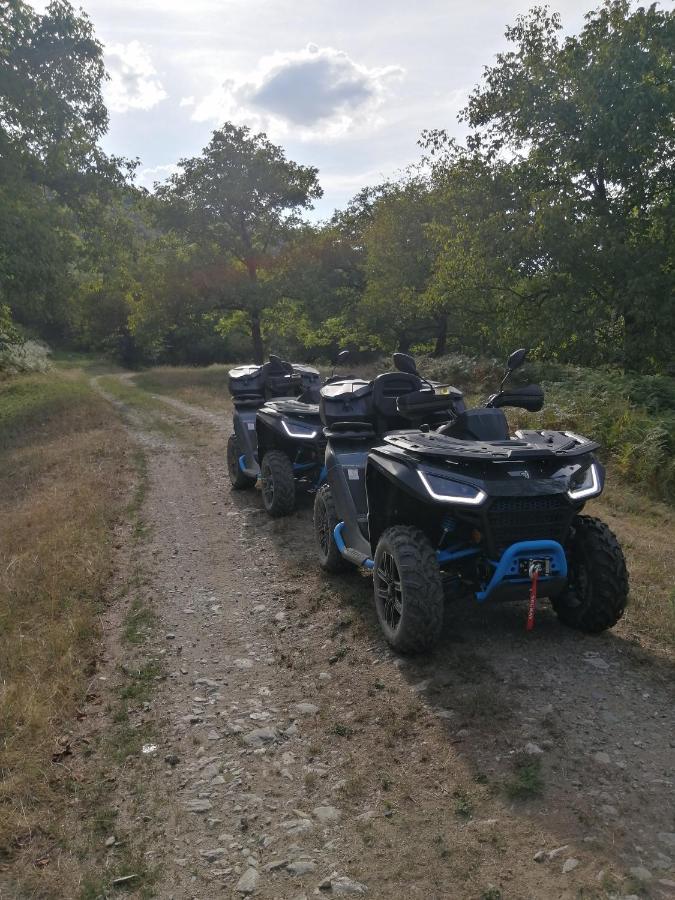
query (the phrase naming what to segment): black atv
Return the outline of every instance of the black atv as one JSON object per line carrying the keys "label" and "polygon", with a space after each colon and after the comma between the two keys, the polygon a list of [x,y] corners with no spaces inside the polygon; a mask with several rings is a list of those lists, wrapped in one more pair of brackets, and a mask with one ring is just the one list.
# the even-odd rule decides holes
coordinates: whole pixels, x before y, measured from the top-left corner
{"label": "black atv", "polygon": [[[227,452],[228,472],[233,489],[240,490],[252,487],[260,476],[258,461],[258,442],[256,428],[256,412],[267,402],[278,398],[295,399],[310,391],[317,395],[320,385],[319,371],[311,367],[286,362],[271,354],[268,362],[262,365],[242,365],[230,370],[228,384],[235,408],[233,419],[234,434],[228,439]],[[316,419],[318,424],[318,406],[316,406]]]}
{"label": "black atv", "polygon": [[503,406],[540,411],[544,393],[538,385],[506,390],[504,386],[512,371],[525,362],[526,349],[511,354],[500,390],[481,408],[466,410],[461,392],[451,387],[434,389],[419,376],[410,357],[408,371],[381,375],[368,384],[353,382],[334,383],[321,390],[320,413],[325,426],[327,483],[315,494],[314,525],[320,565],[331,573],[355,563],[373,571],[376,612],[387,640],[397,651],[418,652],[430,649],[441,635],[445,594],[472,594],[477,601],[529,600],[527,628],[533,627],[537,593],[549,598],[561,622],[587,633],[597,633],[615,625],[625,610],[629,581],[622,551],[612,531],[598,519],[580,514],[586,501],[603,491],[605,470],[595,455],[599,444],[571,432],[521,431],[510,437]]}
{"label": "black atv", "polygon": [[[326,442],[323,432],[319,408],[320,392],[318,383],[312,383],[296,398],[285,397],[267,402],[257,410],[255,425],[260,466],[263,503],[267,512],[274,518],[288,515],[295,509],[297,484],[309,490],[315,490],[326,480],[324,463]],[[338,354],[335,365],[343,364],[350,354],[346,350]],[[335,366],[325,384],[330,384],[335,378]]]}

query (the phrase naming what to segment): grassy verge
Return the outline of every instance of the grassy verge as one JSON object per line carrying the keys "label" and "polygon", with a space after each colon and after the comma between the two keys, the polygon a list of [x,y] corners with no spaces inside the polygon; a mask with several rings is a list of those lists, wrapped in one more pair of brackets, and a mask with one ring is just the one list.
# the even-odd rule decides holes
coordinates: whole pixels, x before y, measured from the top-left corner
{"label": "grassy verge", "polygon": [[610,478],[607,489],[600,500],[590,503],[586,511],[605,520],[617,534],[627,560],[630,577],[630,602],[618,629],[631,638],[646,635],[654,643],[662,647],[675,648],[675,586],[670,548],[675,545],[675,511],[670,507],[629,488],[620,481]]}
{"label": "grassy verge", "polygon": [[142,414],[144,426],[168,436],[173,436],[176,432],[176,423],[171,421],[165,405],[159,400],[155,400],[146,390],[139,387],[130,380],[110,375],[99,377],[98,384],[105,392],[130,408],[138,411]]}
{"label": "grassy verge", "polygon": [[228,370],[232,367],[228,365],[213,365],[206,368],[196,368],[160,367],[144,372],[134,377],[135,384],[146,391],[173,396],[188,403],[202,406],[221,412],[229,408]]}
{"label": "grassy verge", "polygon": [[0,708],[0,865],[11,874],[14,896],[66,896],[67,863],[60,869],[65,838],[60,829],[72,774],[71,768],[73,724],[86,699],[96,669],[100,632],[99,616],[112,567],[112,529],[123,516],[133,473],[131,451],[124,428],[109,406],[90,386],[80,372],[63,371],[12,378],[0,383]]}

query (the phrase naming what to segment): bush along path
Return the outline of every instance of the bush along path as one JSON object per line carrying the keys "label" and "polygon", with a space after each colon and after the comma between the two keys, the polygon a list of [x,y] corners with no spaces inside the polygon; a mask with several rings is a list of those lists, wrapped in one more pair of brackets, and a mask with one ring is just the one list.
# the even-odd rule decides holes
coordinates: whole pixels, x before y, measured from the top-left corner
{"label": "bush along path", "polygon": [[[312,540],[310,501],[282,522],[266,517],[258,491],[230,492],[225,455],[226,418],[214,425],[213,414],[185,403],[170,405],[148,395],[142,403],[126,384],[124,404],[147,454],[147,490],[143,500],[145,594],[152,599],[150,613],[131,608],[125,621],[139,658],[156,666],[132,682],[142,687],[127,690],[124,709],[129,733],[148,736],[120,749],[118,828],[129,846],[137,845],[146,867],[124,886],[133,894],[169,898],[359,896],[378,898],[667,898],[675,891],[675,826],[672,801],[675,757],[671,662],[634,647],[620,632],[593,639],[563,628],[543,603],[534,633],[525,633],[525,610],[517,606],[478,608],[459,602],[447,606],[444,639],[431,657],[398,658],[389,651],[376,626],[369,579],[355,572],[329,578],[319,575]],[[129,666],[126,649],[110,645],[119,665]]]}

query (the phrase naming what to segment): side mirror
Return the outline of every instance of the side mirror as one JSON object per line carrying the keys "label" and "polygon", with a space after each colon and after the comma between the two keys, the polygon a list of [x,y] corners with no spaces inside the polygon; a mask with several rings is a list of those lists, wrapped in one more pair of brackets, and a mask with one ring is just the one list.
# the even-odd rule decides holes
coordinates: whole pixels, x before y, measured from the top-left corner
{"label": "side mirror", "polygon": [[416,363],[413,357],[405,353],[398,352],[393,354],[393,361],[396,369],[401,372],[417,375],[418,373]]}
{"label": "side mirror", "polygon": [[282,359],[277,355],[273,354],[269,354],[269,362],[276,366],[280,365],[282,363]]}
{"label": "side mirror", "polygon": [[513,352],[508,358],[506,366],[508,371],[512,371],[522,366],[526,359],[529,352],[529,348],[522,348]]}

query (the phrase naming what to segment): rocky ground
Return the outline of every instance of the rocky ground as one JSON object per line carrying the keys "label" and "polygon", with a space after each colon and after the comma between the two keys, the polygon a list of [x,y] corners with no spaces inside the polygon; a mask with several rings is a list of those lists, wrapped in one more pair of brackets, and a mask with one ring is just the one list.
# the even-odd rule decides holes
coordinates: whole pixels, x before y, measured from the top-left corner
{"label": "rocky ground", "polygon": [[[118,886],[167,898],[302,898],[364,895],[373,898],[660,898],[675,897],[675,744],[672,661],[636,647],[618,632],[593,639],[564,629],[543,604],[533,634],[525,633],[525,610],[516,604],[482,609],[460,601],[448,607],[443,642],[433,655],[417,659],[397,658],[383,642],[372,611],[370,581],[358,572],[330,579],[319,572],[314,556],[310,497],[289,520],[270,521],[256,491],[230,491],[224,456],[228,419],[178,401],[157,398],[155,416],[166,417],[164,433],[127,407],[130,427],[148,456],[148,488],[142,512],[148,530],[143,542],[143,597],[157,616],[136,651],[123,650],[114,635],[121,616],[111,608],[107,624],[110,636],[103,667],[114,684],[120,653],[157,664],[159,673],[150,698],[130,707],[131,725],[154,736],[139,755],[128,758],[118,778],[121,823],[137,839],[155,879],[151,889],[130,881]],[[115,854],[115,833],[110,833],[109,854]]]}

